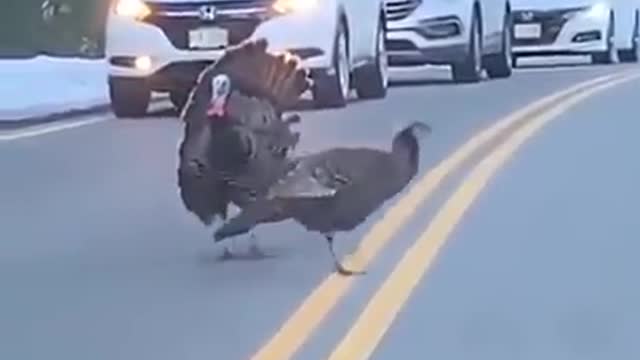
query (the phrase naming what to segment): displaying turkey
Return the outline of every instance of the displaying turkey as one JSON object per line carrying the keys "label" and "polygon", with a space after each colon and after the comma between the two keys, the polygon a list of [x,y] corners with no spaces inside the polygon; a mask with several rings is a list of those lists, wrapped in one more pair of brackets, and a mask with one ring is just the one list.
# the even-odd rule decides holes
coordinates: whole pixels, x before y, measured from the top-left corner
{"label": "displaying turkey", "polygon": [[333,248],[335,232],[352,230],[362,223],[386,201],[404,189],[415,176],[418,170],[420,149],[420,138],[432,131],[429,126],[420,122],[414,122],[394,136],[390,152],[364,148],[336,148],[298,158],[290,164],[289,171],[270,188],[266,197],[259,199],[245,208],[236,216],[220,227],[214,234],[215,240],[219,241],[251,231],[259,223],[272,222],[293,219],[308,230],[323,234],[328,243],[337,271],[343,275],[359,274],[363,271],[346,270],[338,259]]}
{"label": "displaying turkey", "polygon": [[[283,116],[283,111],[294,103],[312,85],[307,71],[299,66],[299,60],[286,54],[276,55],[267,52],[267,41],[261,40],[248,41],[230,49],[217,61],[201,73],[180,115],[184,125],[184,133],[179,148],[178,185],[181,199],[186,209],[195,215],[206,226],[218,219],[225,220],[231,203],[241,208],[262,195],[281,176],[287,165],[287,154],[298,142],[299,134],[292,132],[291,124],[300,121],[299,115]],[[225,255],[231,255],[227,247]]]}

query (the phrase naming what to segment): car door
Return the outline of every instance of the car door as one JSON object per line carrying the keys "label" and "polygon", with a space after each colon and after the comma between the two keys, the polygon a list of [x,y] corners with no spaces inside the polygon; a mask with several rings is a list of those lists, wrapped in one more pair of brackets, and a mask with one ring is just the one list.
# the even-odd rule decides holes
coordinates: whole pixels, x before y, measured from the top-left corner
{"label": "car door", "polygon": [[376,39],[376,33],[379,15],[382,5],[383,0],[340,0],[346,12],[349,24],[350,40],[350,47],[352,63],[352,67],[358,66],[365,62],[370,61],[375,53]]}

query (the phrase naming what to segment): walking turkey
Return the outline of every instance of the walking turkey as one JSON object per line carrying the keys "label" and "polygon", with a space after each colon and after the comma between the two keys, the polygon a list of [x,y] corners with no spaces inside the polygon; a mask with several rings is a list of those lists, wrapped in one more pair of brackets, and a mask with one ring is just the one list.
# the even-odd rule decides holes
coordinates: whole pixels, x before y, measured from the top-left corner
{"label": "walking turkey", "polygon": [[420,122],[414,122],[394,136],[390,152],[364,148],[336,148],[298,158],[290,164],[290,171],[269,189],[267,196],[252,203],[218,229],[214,234],[215,241],[219,241],[248,232],[260,223],[282,221],[292,218],[308,230],[322,233],[327,241],[337,271],[344,275],[360,274],[364,271],[347,270],[338,260],[333,247],[335,233],[341,231],[351,231],[363,222],[386,201],[404,189],[415,176],[418,170],[420,149],[420,138],[432,131],[429,126]]}
{"label": "walking turkey", "polygon": [[[201,73],[180,115],[184,125],[184,133],[179,148],[178,183],[181,199],[186,209],[195,215],[206,226],[218,219],[226,220],[229,206],[233,204],[242,208],[259,197],[278,179],[286,168],[288,151],[296,146],[300,135],[291,131],[291,125],[300,120],[298,115],[283,116],[284,110],[296,102],[311,85],[308,71],[302,68],[298,59],[287,54],[275,55],[267,52],[267,41],[261,40],[248,41],[230,49],[217,61]],[[231,256],[230,250],[226,247],[224,255]],[[259,250],[254,245],[251,250]]]}

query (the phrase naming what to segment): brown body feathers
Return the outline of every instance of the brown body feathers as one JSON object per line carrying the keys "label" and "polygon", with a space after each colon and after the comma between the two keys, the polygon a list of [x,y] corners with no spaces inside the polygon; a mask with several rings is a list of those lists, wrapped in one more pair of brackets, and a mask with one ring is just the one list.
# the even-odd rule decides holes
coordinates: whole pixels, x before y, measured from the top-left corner
{"label": "brown body feathers", "polygon": [[[268,52],[266,39],[248,41],[228,49],[220,59],[202,71],[180,116],[184,122],[184,136],[180,145],[178,179],[181,199],[186,209],[193,213],[205,224],[209,224],[217,217],[226,218],[227,208],[230,203],[242,207],[269,187],[279,176],[280,169],[286,168],[287,154],[298,143],[298,134],[291,131],[291,123],[298,119],[296,114],[284,119],[282,113],[287,107],[292,106],[311,85],[308,71],[302,68],[300,60],[288,54],[273,54]],[[206,110],[212,99],[212,79],[219,74],[224,74],[229,77],[232,89],[227,102],[226,121],[212,120],[207,115]]]}

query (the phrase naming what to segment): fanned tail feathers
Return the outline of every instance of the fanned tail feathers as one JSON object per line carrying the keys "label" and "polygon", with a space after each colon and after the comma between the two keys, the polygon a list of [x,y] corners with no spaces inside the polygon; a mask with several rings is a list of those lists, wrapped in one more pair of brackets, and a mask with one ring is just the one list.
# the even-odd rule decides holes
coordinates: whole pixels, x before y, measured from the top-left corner
{"label": "fanned tail feathers", "polygon": [[267,51],[268,42],[264,39],[246,41],[229,49],[211,68],[212,73],[224,73],[228,75],[236,87],[249,96],[264,97],[272,101],[277,108],[285,108],[291,106],[297,102],[301,95],[311,87],[312,83],[308,70],[301,67],[301,59],[288,53],[274,54]]}

